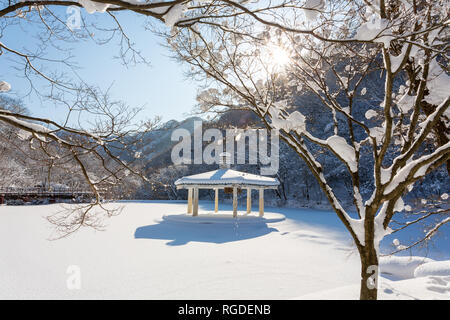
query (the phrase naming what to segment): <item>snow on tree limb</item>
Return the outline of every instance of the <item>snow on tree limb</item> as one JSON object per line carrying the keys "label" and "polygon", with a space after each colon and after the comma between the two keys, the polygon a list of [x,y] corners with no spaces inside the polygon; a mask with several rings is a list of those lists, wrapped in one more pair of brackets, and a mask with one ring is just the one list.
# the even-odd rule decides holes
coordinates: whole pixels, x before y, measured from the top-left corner
{"label": "snow on tree limb", "polygon": [[327,143],[330,147],[338,156],[340,158],[345,162],[353,173],[357,172],[357,168],[356,155],[354,148],[350,146],[344,138],[340,136],[335,135],[327,138]]}
{"label": "snow on tree limb", "polygon": [[384,190],[384,195],[389,196],[394,191],[402,184],[409,184],[424,176],[427,172],[429,167],[440,160],[446,160],[450,155],[450,142],[436,149],[433,153],[426,155],[420,157],[416,159],[411,161],[398,171],[392,179],[386,186]]}
{"label": "snow on tree limb", "polygon": [[10,91],[11,87],[11,86],[8,82],[4,81],[1,81],[0,84],[0,92],[6,92]]}

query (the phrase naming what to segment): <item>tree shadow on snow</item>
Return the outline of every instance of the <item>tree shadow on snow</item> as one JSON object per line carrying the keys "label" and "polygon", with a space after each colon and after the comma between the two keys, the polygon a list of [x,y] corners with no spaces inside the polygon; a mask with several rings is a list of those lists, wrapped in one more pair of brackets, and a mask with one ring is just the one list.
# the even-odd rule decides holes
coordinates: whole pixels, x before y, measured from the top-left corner
{"label": "tree shadow on snow", "polygon": [[218,244],[249,239],[260,237],[278,230],[269,226],[265,223],[261,223],[254,225],[235,223],[237,224],[183,223],[163,220],[156,224],[139,227],[135,230],[134,238],[139,239],[170,240],[166,245],[175,246],[184,245],[190,242],[201,242],[214,243]]}

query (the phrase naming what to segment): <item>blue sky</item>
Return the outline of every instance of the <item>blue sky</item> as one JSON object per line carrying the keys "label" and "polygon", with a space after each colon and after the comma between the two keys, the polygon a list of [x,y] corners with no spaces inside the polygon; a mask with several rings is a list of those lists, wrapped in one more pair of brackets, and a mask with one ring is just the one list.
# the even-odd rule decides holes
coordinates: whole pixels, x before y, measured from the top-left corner
{"label": "blue sky", "polygon": [[[119,54],[118,39],[106,45],[99,46],[90,41],[70,44],[75,60],[82,69],[77,71],[87,83],[99,86],[104,89],[108,88],[112,83],[111,95],[116,99],[122,100],[131,106],[145,106],[142,118],[150,118],[156,115],[162,116],[164,122],[173,119],[182,120],[195,104],[195,97],[198,84],[184,77],[182,67],[169,57],[170,52],[159,44],[163,40],[149,31],[145,31],[143,27],[144,20],[139,16],[132,14],[120,14],[118,16],[125,30],[152,65],[149,67],[143,64],[127,67],[123,66],[119,60],[113,58]],[[10,95],[22,97],[26,94],[29,87],[26,81],[19,76],[20,72],[11,68],[12,64],[4,54],[0,59],[0,81],[4,80],[10,83],[12,87]],[[34,40],[31,35],[36,31],[25,24],[25,28],[12,27],[0,40],[13,49],[20,50],[24,47],[32,48]],[[48,104],[42,105],[40,101],[34,97],[26,97],[22,100],[35,116],[50,116],[59,120],[64,118],[65,110]],[[96,13],[94,17],[102,21],[106,19],[111,20],[106,14]],[[83,8],[81,12],[83,16],[88,16]],[[57,54],[56,49],[49,54]],[[64,9],[62,16],[66,13]]]}

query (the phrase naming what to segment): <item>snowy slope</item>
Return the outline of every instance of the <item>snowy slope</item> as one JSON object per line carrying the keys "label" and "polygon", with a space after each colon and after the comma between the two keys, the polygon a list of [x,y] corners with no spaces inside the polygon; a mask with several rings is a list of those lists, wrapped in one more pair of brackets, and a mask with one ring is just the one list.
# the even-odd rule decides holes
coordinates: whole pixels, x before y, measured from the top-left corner
{"label": "snowy slope", "polygon": [[[450,281],[449,277],[445,278],[433,277],[426,277],[422,278],[415,278],[398,281],[392,281],[385,278],[380,279],[379,299],[384,300],[415,300],[419,299],[430,300],[450,300]],[[354,300],[359,298],[359,285],[352,285],[329,290],[316,292],[295,298],[301,300],[333,300],[337,299],[342,300]]]}
{"label": "snowy slope", "polygon": [[[316,293],[345,288],[353,297],[357,297],[359,278],[359,261],[356,253],[338,220],[332,212],[295,209],[266,208],[268,212],[284,213],[286,220],[265,224],[185,224],[162,220],[163,215],[184,213],[186,208],[185,202],[154,201],[150,202],[129,202],[111,205],[123,205],[123,214],[110,220],[106,231],[96,231],[84,229],[70,237],[54,241],[47,240],[51,235],[51,228],[42,217],[60,209],[59,205],[9,207],[0,205],[0,299],[48,298],[77,299],[111,298],[138,299],[290,299]],[[424,292],[429,276],[421,280],[413,279],[411,286],[406,282],[392,281],[387,283],[394,287],[399,283],[401,292]],[[69,290],[66,284],[71,274],[67,273],[69,266],[79,266],[81,274],[81,290]],[[201,201],[200,212],[211,212],[214,203]],[[220,203],[220,210],[231,210],[231,206]]]}

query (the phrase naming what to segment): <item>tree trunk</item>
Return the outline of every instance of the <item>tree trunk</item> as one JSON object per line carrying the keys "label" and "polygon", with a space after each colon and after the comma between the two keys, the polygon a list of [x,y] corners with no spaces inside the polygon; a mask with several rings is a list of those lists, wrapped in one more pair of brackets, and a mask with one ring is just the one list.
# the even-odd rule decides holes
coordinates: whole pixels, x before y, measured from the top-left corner
{"label": "tree trunk", "polygon": [[375,242],[371,241],[364,246],[360,251],[361,267],[361,277],[360,296],[360,300],[377,300],[378,274],[378,261],[377,252],[375,249],[374,243]]}

